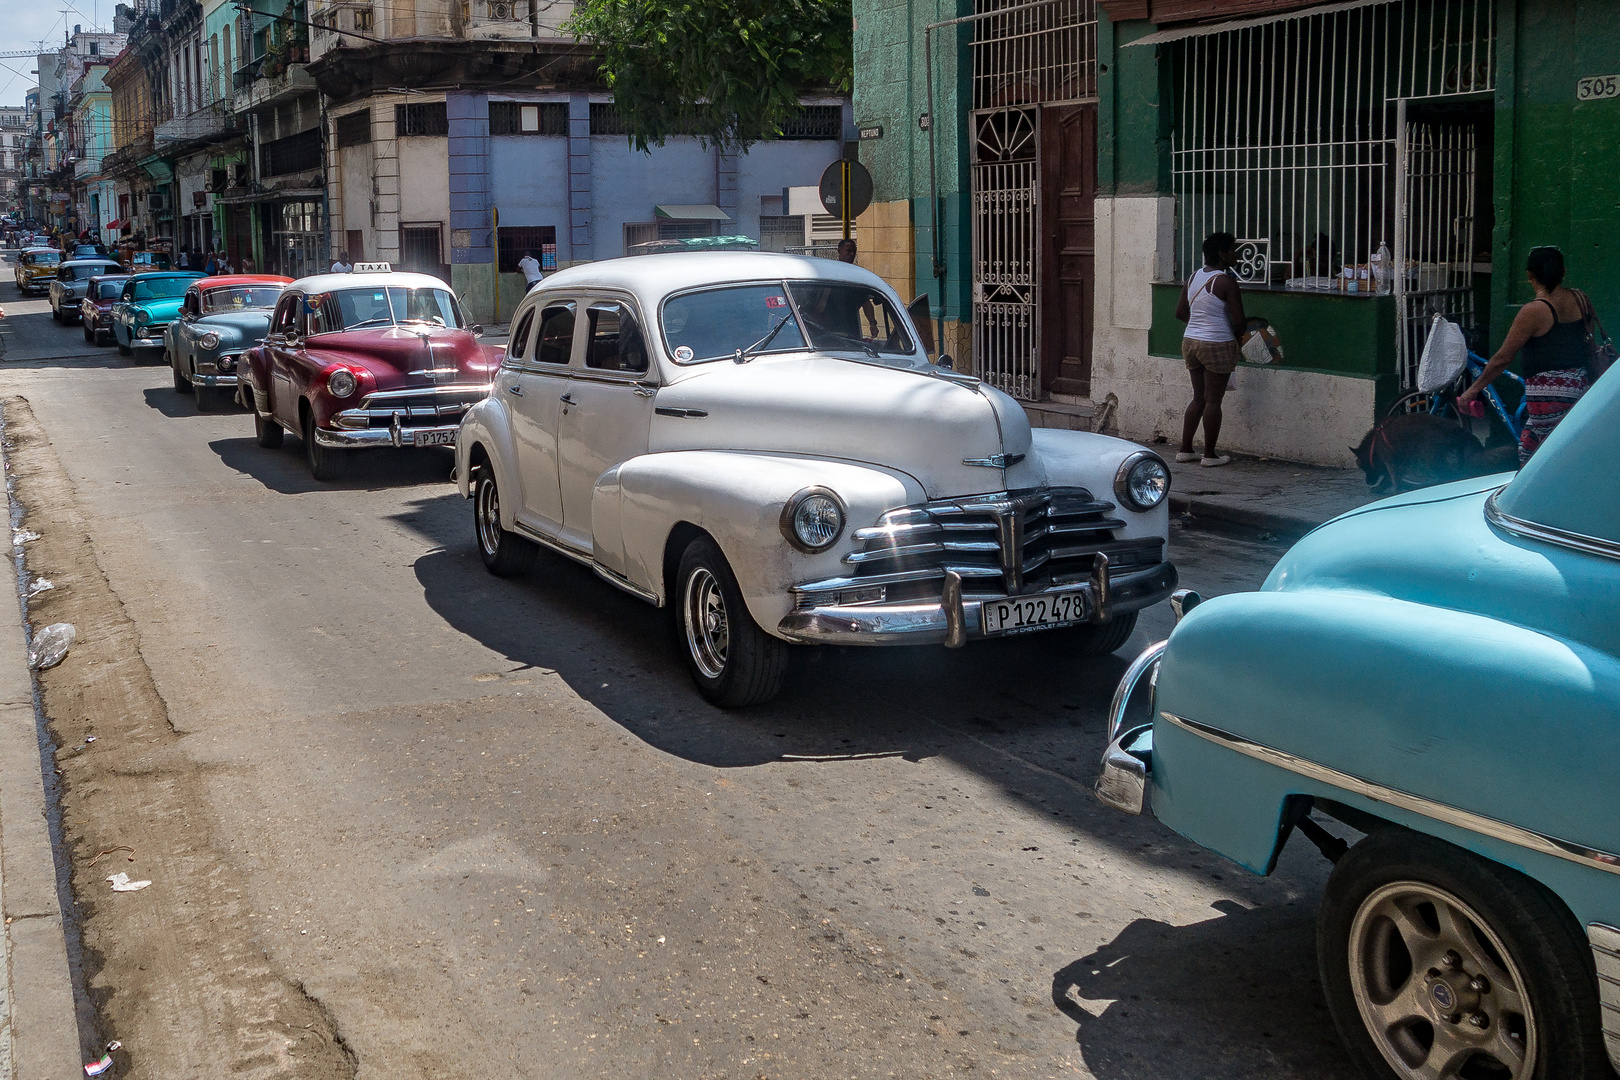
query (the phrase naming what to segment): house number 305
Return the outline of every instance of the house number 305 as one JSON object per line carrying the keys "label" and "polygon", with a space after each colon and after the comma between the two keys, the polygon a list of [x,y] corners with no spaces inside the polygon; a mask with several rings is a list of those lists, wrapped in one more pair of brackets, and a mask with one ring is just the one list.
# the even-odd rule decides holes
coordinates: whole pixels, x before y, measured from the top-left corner
{"label": "house number 305", "polygon": [[1584,77],[1577,81],[1577,101],[1587,101],[1620,97],[1620,75]]}

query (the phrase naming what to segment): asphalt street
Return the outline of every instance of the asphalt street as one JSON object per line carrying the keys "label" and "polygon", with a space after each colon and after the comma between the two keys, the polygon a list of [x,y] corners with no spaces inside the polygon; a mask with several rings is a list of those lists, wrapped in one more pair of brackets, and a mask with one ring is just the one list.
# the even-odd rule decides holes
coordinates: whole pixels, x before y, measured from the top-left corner
{"label": "asphalt street", "polygon": [[[1328,864],[1296,837],[1271,879],[1258,879],[1159,826],[1105,809],[1090,795],[1109,695],[1131,655],[1169,630],[1168,607],[1151,610],[1119,656],[1076,662],[1035,638],[959,650],[803,650],[776,702],[738,714],[709,708],[688,684],[660,613],[554,557],[515,582],[486,575],[442,451],[376,452],[336,486],[311,481],[297,439],[264,451],[245,412],[203,413],[171,388],[168,368],[90,346],[8,285],[0,389],[27,526],[44,533],[28,564],[55,583],[34,622],[77,611],[82,645],[45,679],[45,707],[58,743],[63,818],[83,925],[82,965],[96,1037],[121,1039],[120,1076],[859,1077],[1350,1078],[1316,981],[1313,916]],[[1283,546],[1187,526],[1171,542],[1184,584],[1210,594],[1256,587]],[[138,849],[111,859],[151,888],[113,895],[89,857],[120,843]]]}

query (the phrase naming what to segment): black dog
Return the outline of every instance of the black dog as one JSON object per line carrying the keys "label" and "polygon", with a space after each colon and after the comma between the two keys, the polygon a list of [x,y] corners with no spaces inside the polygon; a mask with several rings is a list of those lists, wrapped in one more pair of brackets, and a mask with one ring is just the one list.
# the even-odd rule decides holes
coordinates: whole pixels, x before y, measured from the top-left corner
{"label": "black dog", "polygon": [[1392,487],[1394,493],[1517,468],[1517,448],[1511,445],[1486,448],[1456,421],[1425,413],[1393,415],[1369,431],[1358,446],[1350,448],[1368,483],[1377,492]]}

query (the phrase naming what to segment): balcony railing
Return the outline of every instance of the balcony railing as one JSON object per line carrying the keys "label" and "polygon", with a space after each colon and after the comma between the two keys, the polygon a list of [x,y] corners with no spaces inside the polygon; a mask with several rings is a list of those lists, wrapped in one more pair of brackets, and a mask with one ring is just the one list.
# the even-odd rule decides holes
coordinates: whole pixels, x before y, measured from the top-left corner
{"label": "balcony railing", "polygon": [[154,137],[156,143],[186,142],[216,137],[236,130],[236,120],[234,114],[227,112],[223,105],[216,104],[204,107],[186,116],[160,122],[155,126]]}

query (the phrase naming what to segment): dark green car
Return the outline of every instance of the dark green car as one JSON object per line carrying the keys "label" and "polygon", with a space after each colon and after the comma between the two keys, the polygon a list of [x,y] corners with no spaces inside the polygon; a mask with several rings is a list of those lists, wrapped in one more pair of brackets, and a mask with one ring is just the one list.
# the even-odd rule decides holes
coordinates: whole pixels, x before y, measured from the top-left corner
{"label": "dark green car", "polygon": [[188,285],[204,275],[188,272],[152,272],[136,274],[126,281],[121,297],[112,310],[112,332],[120,352],[130,355],[139,349],[162,349],[164,345],[164,331],[177,314]]}

